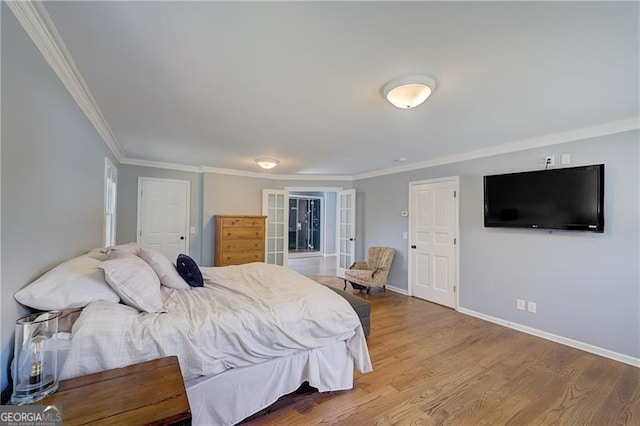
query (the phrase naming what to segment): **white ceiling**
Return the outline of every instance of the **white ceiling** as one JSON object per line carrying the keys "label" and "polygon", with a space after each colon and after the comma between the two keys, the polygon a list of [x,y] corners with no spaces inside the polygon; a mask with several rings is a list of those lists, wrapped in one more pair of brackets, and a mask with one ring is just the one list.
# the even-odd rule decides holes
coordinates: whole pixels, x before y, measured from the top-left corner
{"label": "white ceiling", "polygon": [[[639,4],[635,2],[121,2],[46,2],[46,8],[123,151],[130,158],[258,172],[254,158],[271,157],[281,160],[274,173],[355,175],[397,166],[392,160],[405,156],[413,164],[505,144],[598,126],[639,117]],[[425,104],[413,110],[398,110],[381,98],[381,86],[398,76],[421,73],[434,77],[439,86]]]}

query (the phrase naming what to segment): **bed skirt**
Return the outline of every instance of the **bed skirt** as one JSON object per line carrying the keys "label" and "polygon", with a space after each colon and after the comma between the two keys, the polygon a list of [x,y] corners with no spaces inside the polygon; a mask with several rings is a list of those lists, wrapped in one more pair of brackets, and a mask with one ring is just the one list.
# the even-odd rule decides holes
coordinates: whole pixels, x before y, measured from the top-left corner
{"label": "bed skirt", "polygon": [[232,425],[269,406],[279,398],[296,390],[303,382],[307,381],[321,392],[351,389],[353,385],[354,361],[348,353],[345,341],[333,345],[317,349],[300,351],[290,356],[273,359],[260,364],[228,370],[223,373],[213,376],[198,377],[185,382],[194,425]]}

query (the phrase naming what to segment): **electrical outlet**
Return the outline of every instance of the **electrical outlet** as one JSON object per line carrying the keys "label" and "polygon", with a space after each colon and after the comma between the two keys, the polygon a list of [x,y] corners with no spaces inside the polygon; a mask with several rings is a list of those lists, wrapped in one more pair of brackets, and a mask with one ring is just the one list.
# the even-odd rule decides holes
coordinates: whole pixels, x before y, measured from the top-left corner
{"label": "electrical outlet", "polygon": [[528,304],[527,309],[528,307],[528,312],[533,313],[535,314],[537,310],[537,306],[535,302],[533,302],[529,301]]}
{"label": "electrical outlet", "polygon": [[548,155],[545,159],[545,168],[548,167],[554,167],[555,165],[555,156],[553,155],[549,156]]}
{"label": "electrical outlet", "polygon": [[524,311],[525,309],[525,301],[521,299],[517,299],[517,309],[520,310]]}

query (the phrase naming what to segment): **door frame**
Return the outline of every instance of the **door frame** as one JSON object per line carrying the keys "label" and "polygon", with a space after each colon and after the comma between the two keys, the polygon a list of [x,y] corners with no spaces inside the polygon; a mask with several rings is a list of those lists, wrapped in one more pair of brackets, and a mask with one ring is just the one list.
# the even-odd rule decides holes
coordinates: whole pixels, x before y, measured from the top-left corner
{"label": "door frame", "polygon": [[138,177],[137,200],[137,218],[136,237],[136,241],[139,245],[141,242],[141,235],[142,231],[141,227],[142,223],[142,216],[141,212],[142,202],[142,185],[144,181],[155,181],[167,183],[179,183],[186,184],[186,189],[185,233],[185,254],[190,255],[190,214],[191,216],[190,207],[191,199],[190,195],[191,189],[191,180],[184,180],[160,178],[140,176]]}
{"label": "door frame", "polygon": [[[344,190],[344,187],[285,187],[284,189],[289,197],[291,192],[324,192],[322,193],[332,192],[337,194],[340,191]],[[326,209],[326,196],[323,203],[322,212],[322,248],[321,252],[323,256],[337,255],[337,240],[335,250],[333,254],[328,254],[326,251],[327,234],[326,233],[326,218],[328,213]],[[287,251],[287,258],[288,256],[288,249]]]}
{"label": "door frame", "polygon": [[455,258],[454,279],[455,306],[453,307],[457,312],[459,305],[460,286],[459,281],[460,257],[459,253],[460,247],[459,216],[460,218],[459,209],[460,190],[459,175],[439,178],[409,182],[409,191],[408,196],[409,200],[408,207],[409,215],[407,247],[408,259],[408,275],[407,292],[408,296],[413,296],[412,281],[413,283],[413,266],[412,262],[413,256],[411,255],[412,247],[411,249],[413,234],[413,222],[412,217],[414,200],[412,194],[413,187],[418,185],[448,182],[453,182],[456,193],[454,198],[455,212],[455,224],[454,228],[456,241],[454,253]]}
{"label": "door frame", "polygon": [[[326,222],[325,224],[326,217],[326,213],[325,209],[326,205],[326,197],[303,195],[291,195],[290,192],[288,196],[289,200],[293,199],[297,199],[318,200],[322,202],[322,206],[320,210],[320,222],[321,228],[318,254],[315,256],[327,256],[325,248],[326,244]],[[288,218],[290,221],[290,214]],[[287,226],[289,225],[287,222]]]}

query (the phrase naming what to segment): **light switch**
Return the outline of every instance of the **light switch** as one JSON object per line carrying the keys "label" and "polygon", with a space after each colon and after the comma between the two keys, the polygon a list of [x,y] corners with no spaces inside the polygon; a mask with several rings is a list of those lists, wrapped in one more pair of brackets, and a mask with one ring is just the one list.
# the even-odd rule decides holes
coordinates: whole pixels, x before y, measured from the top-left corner
{"label": "light switch", "polygon": [[407,240],[408,236],[407,232],[403,232],[403,240]]}
{"label": "light switch", "polygon": [[566,153],[561,155],[561,162],[563,165],[567,165],[570,164],[570,154],[568,153]]}
{"label": "light switch", "polygon": [[191,226],[190,229],[190,233],[193,234],[191,235],[196,234],[196,228],[195,226]]}

